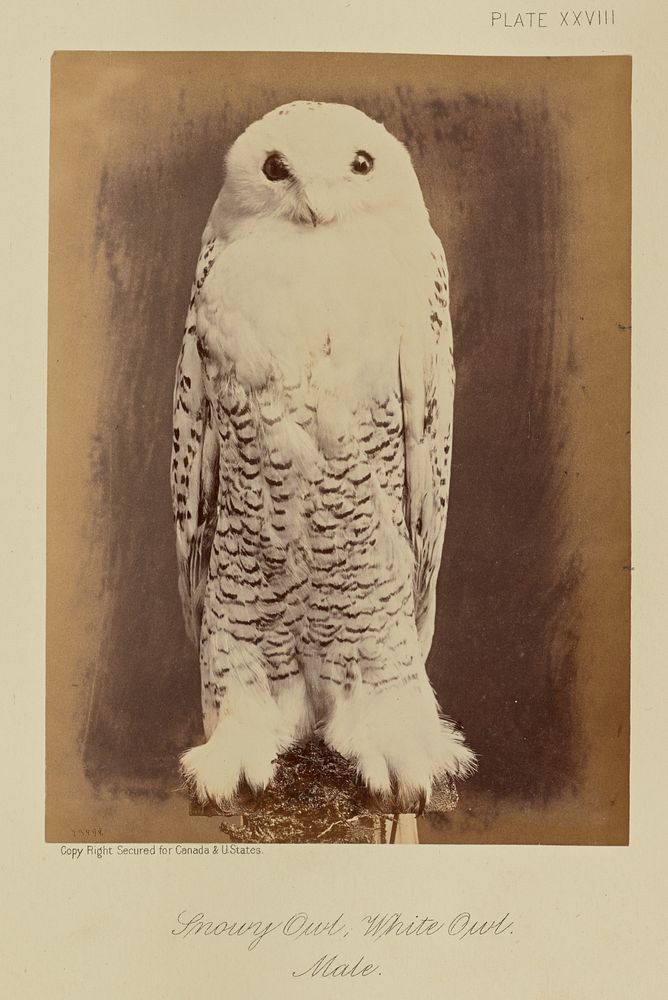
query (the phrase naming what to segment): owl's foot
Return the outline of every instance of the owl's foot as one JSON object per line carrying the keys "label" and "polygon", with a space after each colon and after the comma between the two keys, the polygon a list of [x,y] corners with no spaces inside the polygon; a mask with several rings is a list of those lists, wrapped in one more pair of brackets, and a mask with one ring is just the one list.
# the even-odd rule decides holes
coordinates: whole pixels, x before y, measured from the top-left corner
{"label": "owl's foot", "polygon": [[296,734],[294,719],[287,717],[277,702],[266,693],[258,697],[247,696],[235,699],[234,709],[221,717],[207,742],[188,751],[181,756],[181,771],[193,794],[202,805],[209,801],[222,805],[233,800],[240,785],[244,783],[254,792],[264,789],[274,777],[276,756],[292,744]]}
{"label": "owl's foot", "polygon": [[220,805],[231,802],[243,780],[255,791],[263,789],[272,779],[275,767],[274,759],[282,748],[268,733],[261,734],[244,726],[242,721],[234,718],[223,718],[207,743],[193,748],[181,756],[181,770],[186,782],[198,801],[205,804],[208,800]]}
{"label": "owl's foot", "polygon": [[419,689],[396,689],[382,692],[357,690],[350,697],[337,701],[324,733],[325,740],[331,747],[356,764],[358,774],[377,804],[388,811],[421,812],[429,800],[435,781],[446,775],[456,778],[465,778],[476,769],[476,757],[465,744],[463,735],[447,720],[441,718],[431,687]]}

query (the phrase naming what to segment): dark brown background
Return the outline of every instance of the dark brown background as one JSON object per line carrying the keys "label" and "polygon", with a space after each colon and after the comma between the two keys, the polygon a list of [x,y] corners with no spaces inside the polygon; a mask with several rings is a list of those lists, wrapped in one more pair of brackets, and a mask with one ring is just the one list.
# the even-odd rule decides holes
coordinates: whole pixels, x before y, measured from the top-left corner
{"label": "dark brown background", "polygon": [[428,667],[443,706],[462,726],[480,758],[479,774],[463,786],[460,809],[442,820],[421,822],[421,840],[498,843],[626,843],[628,833],[630,210],[630,60],[626,58],[517,59],[348,55],[59,53],[52,67],[47,638],[47,840],[71,840],[74,832],[101,826],[105,840],[216,840],[216,820],[189,816],[176,771],[177,753],[201,739],[197,656],[185,639],[178,599],[168,478],[173,374],[200,236],[221,181],[223,152],[244,126],[280,103],[305,98],[352,103],[381,121],[408,146],[451,271],[457,386],[451,503],[439,592],[436,639]]}

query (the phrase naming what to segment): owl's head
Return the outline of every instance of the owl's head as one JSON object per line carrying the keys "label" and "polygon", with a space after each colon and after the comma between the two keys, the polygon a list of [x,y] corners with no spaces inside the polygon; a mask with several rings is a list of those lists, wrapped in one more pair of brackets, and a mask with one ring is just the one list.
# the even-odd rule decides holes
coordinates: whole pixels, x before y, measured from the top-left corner
{"label": "owl's head", "polygon": [[377,215],[390,211],[422,217],[426,214],[420,188],[408,153],[404,146],[382,126],[357,109],[346,105],[300,101],[275,109],[248,127],[232,146],[227,156],[225,181],[210,223],[219,233],[231,231],[237,224],[263,217],[283,220],[294,225],[308,227],[327,226],[368,213]]}

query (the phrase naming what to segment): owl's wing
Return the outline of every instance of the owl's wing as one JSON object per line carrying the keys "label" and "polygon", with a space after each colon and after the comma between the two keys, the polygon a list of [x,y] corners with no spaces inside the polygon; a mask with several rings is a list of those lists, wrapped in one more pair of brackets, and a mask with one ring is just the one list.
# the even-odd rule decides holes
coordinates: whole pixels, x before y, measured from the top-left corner
{"label": "owl's wing", "polygon": [[455,373],[452,350],[452,332],[449,308],[448,269],[440,242],[435,237],[431,257],[432,270],[431,290],[423,318],[403,336],[400,349],[400,376],[403,410],[406,478],[405,493],[405,517],[415,557],[414,583],[415,613],[421,649],[425,659],[431,646],[434,629],[437,578],[444,538],[449,494]]}
{"label": "owl's wing", "polygon": [[204,596],[215,527],[219,477],[219,446],[210,404],[206,395],[196,327],[196,306],[201,289],[215,258],[215,248],[211,242],[201,252],[193,285],[182,346],[177,364],[173,403],[173,430],[171,475],[172,503],[176,529],[179,587],[187,633],[198,647]]}

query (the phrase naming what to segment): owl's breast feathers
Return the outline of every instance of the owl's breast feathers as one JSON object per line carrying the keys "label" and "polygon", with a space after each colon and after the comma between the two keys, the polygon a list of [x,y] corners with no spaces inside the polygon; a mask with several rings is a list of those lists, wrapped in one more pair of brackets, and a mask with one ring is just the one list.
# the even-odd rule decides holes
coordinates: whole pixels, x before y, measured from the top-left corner
{"label": "owl's breast feathers", "polygon": [[377,642],[393,634],[399,656],[403,633],[392,624],[407,615],[415,619],[424,657],[433,633],[436,576],[441,556],[448,496],[454,380],[445,259],[438,241],[428,228],[415,239],[398,241],[370,227],[303,232],[272,228],[226,245],[214,240],[204,246],[198,264],[175,385],[172,488],[177,531],[181,594],[190,634],[197,642],[204,613],[204,642],[222,620],[233,638],[243,642],[258,637],[274,678],[292,670],[295,656],[336,648],[337,682],[345,683],[346,650],[364,643],[371,662],[377,654]]}

